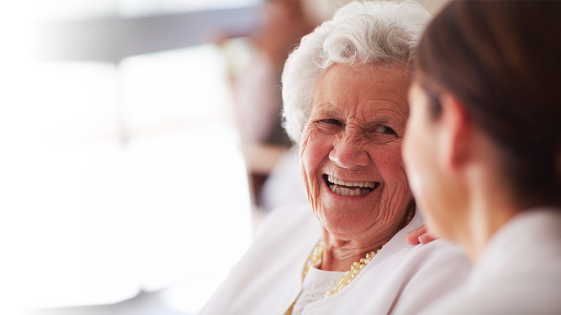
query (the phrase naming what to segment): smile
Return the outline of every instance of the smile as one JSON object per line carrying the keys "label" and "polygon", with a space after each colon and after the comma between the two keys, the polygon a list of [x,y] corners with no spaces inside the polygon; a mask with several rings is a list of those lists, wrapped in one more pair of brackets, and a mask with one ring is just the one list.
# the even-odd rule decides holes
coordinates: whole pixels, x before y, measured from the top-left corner
{"label": "smile", "polygon": [[329,188],[335,193],[339,195],[348,196],[357,196],[367,194],[377,188],[381,184],[378,182],[348,182],[340,180],[330,175],[323,175],[326,181]]}

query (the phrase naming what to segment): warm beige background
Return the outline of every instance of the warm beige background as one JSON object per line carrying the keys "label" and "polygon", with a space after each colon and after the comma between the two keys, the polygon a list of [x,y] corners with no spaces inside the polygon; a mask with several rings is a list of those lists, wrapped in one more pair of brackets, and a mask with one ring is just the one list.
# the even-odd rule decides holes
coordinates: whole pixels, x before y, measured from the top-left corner
{"label": "warm beige background", "polygon": [[416,1],[423,5],[433,16],[438,13],[438,12],[444,5],[450,1],[451,0],[414,0]]}
{"label": "warm beige background", "polygon": [[[344,5],[353,1],[354,0],[303,0],[303,4],[304,10],[309,17],[314,21],[319,24],[320,22],[330,18],[338,8]],[[449,0],[414,0],[421,4],[434,16]]]}

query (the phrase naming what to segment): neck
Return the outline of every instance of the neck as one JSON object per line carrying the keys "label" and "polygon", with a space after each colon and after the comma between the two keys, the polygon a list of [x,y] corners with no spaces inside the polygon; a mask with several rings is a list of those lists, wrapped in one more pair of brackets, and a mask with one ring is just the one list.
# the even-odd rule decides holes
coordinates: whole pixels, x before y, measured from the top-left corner
{"label": "neck", "polygon": [[481,180],[477,181],[469,187],[468,197],[466,201],[467,209],[465,219],[460,222],[463,226],[456,229],[457,233],[453,241],[463,247],[472,262],[476,263],[490,240],[496,232],[512,218],[523,209],[518,208],[512,200],[509,191],[504,183],[494,180],[491,176],[487,176],[489,171],[482,170],[484,174],[478,176]]}
{"label": "neck", "polygon": [[348,271],[353,263],[358,261],[366,256],[366,254],[381,247],[394,236],[396,231],[371,238],[368,238],[368,241],[362,241],[360,239],[347,238],[329,233],[326,229],[324,229],[322,239],[324,246],[322,261],[320,268],[321,270],[332,271]]}

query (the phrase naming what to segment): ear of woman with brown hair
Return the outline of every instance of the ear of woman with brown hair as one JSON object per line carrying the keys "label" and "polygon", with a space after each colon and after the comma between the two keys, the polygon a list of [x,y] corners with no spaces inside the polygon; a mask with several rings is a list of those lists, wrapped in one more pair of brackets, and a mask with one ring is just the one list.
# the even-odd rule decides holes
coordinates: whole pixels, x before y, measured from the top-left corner
{"label": "ear of woman with brown hair", "polygon": [[425,310],[424,314],[561,314],[561,5],[559,1],[452,1],[431,23],[421,40],[416,62],[416,78],[409,95],[410,111],[403,154],[410,184],[417,203],[423,211],[430,234],[461,245],[475,265],[466,284]]}

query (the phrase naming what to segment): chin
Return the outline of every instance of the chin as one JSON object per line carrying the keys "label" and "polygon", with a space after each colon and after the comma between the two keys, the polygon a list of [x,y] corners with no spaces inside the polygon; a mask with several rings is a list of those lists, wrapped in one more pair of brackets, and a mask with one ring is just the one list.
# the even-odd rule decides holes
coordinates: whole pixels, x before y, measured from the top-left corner
{"label": "chin", "polygon": [[327,207],[321,206],[316,213],[322,224],[329,232],[344,235],[351,235],[360,233],[366,230],[375,223],[377,209],[359,209],[341,206],[333,206]]}

